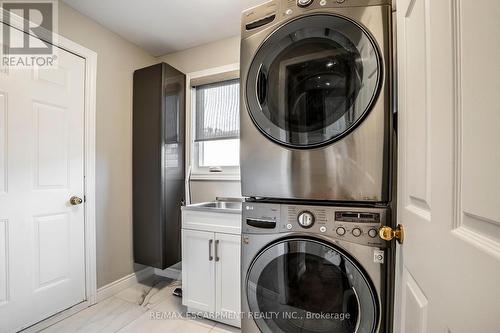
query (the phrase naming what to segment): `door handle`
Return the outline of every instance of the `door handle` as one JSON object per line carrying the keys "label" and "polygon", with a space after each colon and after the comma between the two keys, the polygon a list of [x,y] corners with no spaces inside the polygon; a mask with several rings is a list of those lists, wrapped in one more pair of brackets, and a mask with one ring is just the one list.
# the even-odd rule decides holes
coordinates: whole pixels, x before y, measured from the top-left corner
{"label": "door handle", "polygon": [[83,200],[80,198],[76,196],[72,196],[69,201],[71,205],[75,205],[74,206],[82,204]]}
{"label": "door handle", "polygon": [[212,247],[213,239],[210,239],[209,242],[209,261],[212,261],[213,260],[212,251]]}
{"label": "door handle", "polygon": [[379,229],[379,237],[384,240],[386,241],[390,241],[395,238],[396,238],[399,244],[403,244],[404,240],[404,229],[403,225],[399,224],[398,224],[396,228],[397,229],[392,229],[392,228],[388,226],[384,226]]}
{"label": "door handle", "polygon": [[217,263],[220,259],[218,255],[218,250],[219,240],[216,240],[215,243],[215,260]]}

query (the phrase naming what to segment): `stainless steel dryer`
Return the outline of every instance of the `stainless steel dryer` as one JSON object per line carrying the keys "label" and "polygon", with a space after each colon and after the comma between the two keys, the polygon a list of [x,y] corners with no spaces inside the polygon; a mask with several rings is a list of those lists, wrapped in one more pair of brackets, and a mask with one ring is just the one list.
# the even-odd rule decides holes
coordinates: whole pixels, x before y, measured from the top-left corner
{"label": "stainless steel dryer", "polygon": [[243,12],[241,51],[241,166],[242,194],[249,197],[357,202],[390,202],[390,164],[392,123],[391,100],[391,0],[274,0]]}
{"label": "stainless steel dryer", "polygon": [[391,310],[386,308],[390,297],[388,270],[391,265],[390,248],[378,236],[378,229],[389,220],[389,210],[385,208],[358,208],[309,206],[247,202],[243,204],[242,267],[242,333],[317,333],[321,332],[338,333],[387,333],[391,331],[389,326]]}

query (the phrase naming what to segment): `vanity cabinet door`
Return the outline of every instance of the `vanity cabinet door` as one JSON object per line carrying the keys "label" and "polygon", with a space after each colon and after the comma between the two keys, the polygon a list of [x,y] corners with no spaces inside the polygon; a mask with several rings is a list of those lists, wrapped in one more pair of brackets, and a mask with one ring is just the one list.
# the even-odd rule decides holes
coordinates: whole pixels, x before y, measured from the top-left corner
{"label": "vanity cabinet door", "polygon": [[183,297],[183,304],[189,308],[201,311],[213,312],[215,309],[215,259],[214,254],[215,234],[212,232],[182,229],[182,267]]}
{"label": "vanity cabinet door", "polygon": [[240,275],[241,271],[240,264],[240,257],[241,235],[215,233],[215,248],[216,276],[215,286],[216,294],[215,310],[218,315],[222,315],[225,319],[226,323],[240,327],[241,324],[239,316],[240,312],[240,295],[241,291],[240,284]]}

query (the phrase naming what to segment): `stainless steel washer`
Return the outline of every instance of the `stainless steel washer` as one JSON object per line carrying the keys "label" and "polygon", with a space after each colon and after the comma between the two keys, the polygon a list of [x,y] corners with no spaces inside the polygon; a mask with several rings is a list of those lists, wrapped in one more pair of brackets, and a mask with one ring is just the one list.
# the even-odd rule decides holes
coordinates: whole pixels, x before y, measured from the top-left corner
{"label": "stainless steel washer", "polygon": [[285,199],[356,202],[390,202],[390,164],[392,141],[391,81],[391,0],[274,0],[243,12],[241,51],[241,167],[242,195],[249,197],[263,197]]}
{"label": "stainless steel washer", "polygon": [[243,206],[242,265],[242,333],[295,333],[315,333],[319,332],[342,333],[360,333],[389,332],[387,302],[389,298],[387,270],[391,265],[390,248],[378,236],[377,230],[390,219],[390,209],[383,208],[314,206],[245,202]]}

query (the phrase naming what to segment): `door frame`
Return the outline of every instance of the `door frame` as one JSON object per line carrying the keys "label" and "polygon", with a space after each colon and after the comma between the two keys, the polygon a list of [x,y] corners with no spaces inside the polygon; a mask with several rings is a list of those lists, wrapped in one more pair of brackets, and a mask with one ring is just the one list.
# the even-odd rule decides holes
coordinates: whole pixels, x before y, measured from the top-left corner
{"label": "door frame", "polygon": [[[96,238],[96,165],[95,161],[96,149],[96,89],[97,67],[97,53],[56,33],[44,30],[37,36],[24,29],[24,18],[11,14],[10,26],[42,40],[51,40],[47,37],[52,36],[52,45],[67,51],[85,60],[84,109],[84,220],[85,284],[85,300],[63,311],[45,319],[27,328],[27,332],[36,332],[78,312],[96,303],[97,299]],[[0,23],[4,24],[4,10],[0,7]]]}

